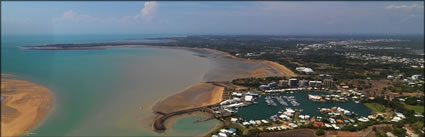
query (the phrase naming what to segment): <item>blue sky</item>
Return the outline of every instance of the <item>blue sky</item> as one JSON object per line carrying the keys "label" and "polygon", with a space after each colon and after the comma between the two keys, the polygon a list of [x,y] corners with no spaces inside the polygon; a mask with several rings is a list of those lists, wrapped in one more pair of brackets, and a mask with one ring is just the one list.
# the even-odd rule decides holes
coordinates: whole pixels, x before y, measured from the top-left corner
{"label": "blue sky", "polygon": [[424,2],[298,2],[245,2],[241,1],[227,2],[152,2],[98,2],[1,2],[1,30],[2,34],[130,34],[155,33],[162,34],[166,33],[175,34],[281,34],[372,34],[424,34]]}

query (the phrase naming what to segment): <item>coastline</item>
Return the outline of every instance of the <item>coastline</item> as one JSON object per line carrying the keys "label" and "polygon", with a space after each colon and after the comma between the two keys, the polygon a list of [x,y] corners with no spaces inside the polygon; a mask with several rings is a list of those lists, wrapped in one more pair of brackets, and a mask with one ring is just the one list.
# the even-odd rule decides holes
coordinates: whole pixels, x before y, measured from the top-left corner
{"label": "coastline", "polygon": [[[245,69],[231,77],[236,78],[258,77],[277,76],[281,76],[294,77],[297,75],[286,67],[278,63],[272,61],[264,60],[250,59],[240,58],[232,55],[226,52],[221,51],[213,49],[205,48],[195,48],[176,46],[164,46],[142,45],[135,45],[128,44],[124,45],[116,45],[88,47],[72,47],[64,49],[52,46],[50,47],[34,47],[29,50],[94,50],[99,49],[103,50],[119,48],[159,48],[172,49],[189,50],[202,57],[204,56],[209,57],[223,57],[229,59],[234,60],[245,63],[245,64],[260,65],[254,69]],[[200,82],[182,91],[179,91],[159,101],[152,106],[154,113],[158,112],[163,113],[169,113],[193,108],[206,106],[214,104],[217,104],[222,101],[222,97],[224,89],[222,86],[221,89],[214,88],[215,87],[221,87],[213,84],[213,88],[205,89],[202,89],[201,87],[210,85],[204,82]],[[170,117],[168,120],[164,121],[166,127],[172,126],[172,122],[182,118],[182,116],[190,116],[193,112],[181,114]],[[217,128],[221,128],[222,124],[215,127]],[[155,114],[157,119],[161,116],[156,114]],[[212,129],[210,132],[215,130]],[[23,49],[28,50],[27,48]],[[206,135],[210,133],[208,132]]]}
{"label": "coastline", "polygon": [[[237,57],[226,52],[208,48],[198,48],[179,46],[155,46],[146,44],[142,44],[138,45],[132,44],[114,45],[114,46],[105,44],[107,45],[103,46],[85,47],[77,47],[63,48],[55,46],[45,46],[25,47],[21,47],[21,49],[26,50],[102,50],[118,48],[160,48],[173,49],[194,50],[202,50],[220,55],[246,63],[251,64],[264,64],[264,65],[269,67],[274,70],[275,70],[282,76],[294,77],[298,76],[295,73],[285,66],[276,62],[271,61],[267,60],[252,59],[248,59]],[[263,74],[259,75],[255,71],[253,72],[247,72],[250,73],[255,73],[244,77],[265,77],[267,77]],[[243,78],[243,77],[239,77],[239,78]]]}
{"label": "coastline", "polygon": [[16,76],[7,74],[1,74],[2,109],[1,126],[2,131],[1,136],[18,136],[22,135],[38,125],[43,119],[45,119],[53,107],[54,101],[54,97],[50,90],[45,87],[36,84],[28,81],[17,79]]}

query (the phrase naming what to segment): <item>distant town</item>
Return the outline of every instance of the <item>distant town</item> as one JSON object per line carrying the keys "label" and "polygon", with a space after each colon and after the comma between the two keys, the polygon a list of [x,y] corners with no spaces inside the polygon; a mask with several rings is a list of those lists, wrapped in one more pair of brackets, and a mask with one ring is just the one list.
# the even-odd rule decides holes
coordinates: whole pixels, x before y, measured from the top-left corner
{"label": "distant town", "polygon": [[[167,45],[172,46],[177,46],[210,48],[226,52],[237,57],[252,59],[263,59],[277,62],[288,67],[297,73],[298,77],[241,78],[233,80],[232,84],[249,87],[249,90],[229,90],[227,98],[217,106],[211,108],[224,120],[225,126],[210,135],[214,137],[239,136],[268,136],[285,135],[285,131],[292,129],[314,129],[316,136],[327,135],[337,130],[336,135],[352,133],[356,136],[366,136],[372,132],[376,136],[405,136],[418,137],[424,135],[424,71],[424,64],[423,39],[419,40],[414,36],[407,36],[391,38],[371,37],[322,37],[318,38],[262,36],[189,36],[181,38],[171,38],[176,41]],[[278,112],[264,119],[244,119],[242,111],[256,105],[262,107],[281,108]],[[364,104],[371,112],[363,115],[353,112],[351,106],[346,107],[332,106],[332,103],[344,103]],[[320,116],[307,114],[303,104],[308,102],[299,100],[307,100],[320,103],[328,103],[330,107],[313,108]],[[305,91],[310,91],[301,98],[295,96]],[[251,111],[257,115],[262,115],[263,111]]]}

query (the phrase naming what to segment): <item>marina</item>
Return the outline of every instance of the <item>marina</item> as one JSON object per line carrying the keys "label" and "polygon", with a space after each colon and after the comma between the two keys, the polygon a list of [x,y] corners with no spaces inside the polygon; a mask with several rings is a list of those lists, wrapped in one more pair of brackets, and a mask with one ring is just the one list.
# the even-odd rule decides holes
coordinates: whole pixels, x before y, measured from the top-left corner
{"label": "marina", "polygon": [[[257,98],[258,103],[249,105],[238,110],[235,114],[245,120],[258,120],[274,118],[272,117],[280,112],[278,111],[284,112],[287,110],[290,112],[298,110],[300,111],[300,115],[307,115],[312,116],[326,117],[328,116],[320,112],[320,108],[326,108],[339,107],[344,108],[348,111],[355,113],[358,116],[368,116],[372,111],[360,103],[356,103],[352,100],[348,100],[344,102],[318,102],[310,100],[308,96],[311,95],[317,95],[328,94],[323,92],[307,91],[295,91],[297,92],[278,93],[263,95]],[[278,104],[272,99],[276,99],[279,103]],[[275,116],[276,118],[279,116]]]}

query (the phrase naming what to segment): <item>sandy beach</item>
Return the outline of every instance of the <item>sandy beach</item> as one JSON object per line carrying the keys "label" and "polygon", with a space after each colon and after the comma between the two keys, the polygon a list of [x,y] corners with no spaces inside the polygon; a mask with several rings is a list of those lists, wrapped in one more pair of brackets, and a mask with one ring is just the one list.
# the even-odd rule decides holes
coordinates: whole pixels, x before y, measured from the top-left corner
{"label": "sandy beach", "polygon": [[21,80],[17,79],[14,75],[1,74],[1,94],[2,98],[1,109],[1,136],[19,136],[33,128],[46,117],[48,113],[52,107],[54,101],[53,96],[50,91],[46,88],[28,81]]}
{"label": "sandy beach", "polygon": [[214,85],[210,83],[206,83],[203,82],[196,84],[180,93],[170,96],[156,104],[152,109],[156,112],[168,113],[182,110],[194,108],[211,105],[214,104],[221,102],[222,96],[224,89],[224,87]]}

